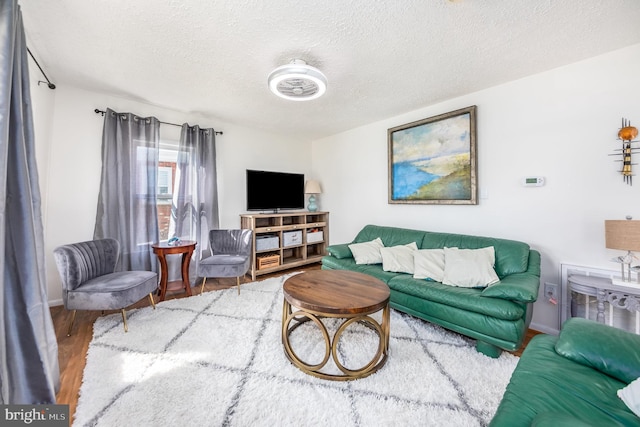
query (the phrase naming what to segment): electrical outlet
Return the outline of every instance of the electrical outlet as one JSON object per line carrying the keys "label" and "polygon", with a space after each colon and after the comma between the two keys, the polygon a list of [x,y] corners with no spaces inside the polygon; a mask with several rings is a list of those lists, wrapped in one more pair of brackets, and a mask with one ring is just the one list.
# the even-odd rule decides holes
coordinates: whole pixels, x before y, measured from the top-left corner
{"label": "electrical outlet", "polygon": [[556,301],[558,300],[558,285],[553,283],[545,282],[544,287],[544,295],[547,300],[552,300],[552,299]]}

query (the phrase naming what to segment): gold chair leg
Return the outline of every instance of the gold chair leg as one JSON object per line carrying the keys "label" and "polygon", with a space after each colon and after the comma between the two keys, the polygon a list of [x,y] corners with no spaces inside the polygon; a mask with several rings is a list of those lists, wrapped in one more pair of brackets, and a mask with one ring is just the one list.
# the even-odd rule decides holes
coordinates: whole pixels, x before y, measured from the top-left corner
{"label": "gold chair leg", "polygon": [[156,309],[156,307],[152,293],[148,293],[150,294],[148,296],[150,301],[152,305],[154,310]]}
{"label": "gold chair leg", "polygon": [[126,316],[126,313],[125,309],[122,309],[121,312],[122,312],[122,316],[124,324],[124,328],[125,332],[128,332],[128,328]]}
{"label": "gold chair leg", "polygon": [[68,327],[67,336],[70,336],[75,319],[77,311],[78,310],[73,310],[71,320]]}
{"label": "gold chair leg", "polygon": [[240,277],[235,278],[237,279],[237,286],[238,296],[240,293]]}
{"label": "gold chair leg", "polygon": [[206,277],[204,277],[202,282],[201,289],[201,293],[200,293],[201,295],[204,291],[204,287],[206,282]]}

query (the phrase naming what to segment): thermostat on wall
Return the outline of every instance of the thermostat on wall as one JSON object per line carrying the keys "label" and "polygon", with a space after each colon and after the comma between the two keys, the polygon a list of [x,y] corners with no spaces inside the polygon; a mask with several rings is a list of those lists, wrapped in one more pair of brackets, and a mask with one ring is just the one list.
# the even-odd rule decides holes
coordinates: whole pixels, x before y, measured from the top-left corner
{"label": "thermostat on wall", "polygon": [[522,185],[526,187],[536,187],[543,186],[545,183],[545,178],[543,177],[537,176],[529,176],[522,178]]}

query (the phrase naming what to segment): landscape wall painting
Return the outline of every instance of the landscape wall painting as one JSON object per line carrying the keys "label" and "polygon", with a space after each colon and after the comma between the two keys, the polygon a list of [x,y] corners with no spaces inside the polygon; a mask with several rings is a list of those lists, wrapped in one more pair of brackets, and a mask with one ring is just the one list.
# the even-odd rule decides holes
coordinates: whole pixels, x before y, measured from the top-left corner
{"label": "landscape wall painting", "polygon": [[476,105],[466,108],[393,128],[388,130],[389,182],[389,203],[420,204],[477,204],[476,155]]}

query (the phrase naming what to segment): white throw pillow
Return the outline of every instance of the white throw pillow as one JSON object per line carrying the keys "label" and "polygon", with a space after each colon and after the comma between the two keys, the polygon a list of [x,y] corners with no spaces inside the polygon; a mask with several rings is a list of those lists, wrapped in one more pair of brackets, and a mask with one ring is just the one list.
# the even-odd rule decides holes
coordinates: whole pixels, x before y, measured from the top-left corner
{"label": "white throw pillow", "polygon": [[414,270],[413,277],[417,279],[432,279],[433,281],[442,282],[444,275],[445,262],[444,249],[419,249],[413,253],[414,257]]}
{"label": "white throw pillow", "polygon": [[414,242],[404,245],[392,246],[394,247],[381,248],[380,251],[382,257],[383,271],[397,272],[413,274],[414,270],[414,252],[418,250],[417,244]]}
{"label": "white throw pillow", "polygon": [[626,406],[635,414],[640,417],[640,377],[630,383],[622,389],[618,390],[617,394],[620,399],[622,399]]}
{"label": "white throw pillow", "polygon": [[499,279],[494,269],[495,259],[495,255],[494,246],[477,249],[444,248],[445,264],[443,284],[461,287],[485,287],[497,283]]}
{"label": "white throw pillow", "polygon": [[382,258],[379,250],[385,246],[380,238],[377,238],[372,241],[368,242],[352,244],[348,245],[349,249],[350,249],[357,264],[378,264],[382,263]]}

